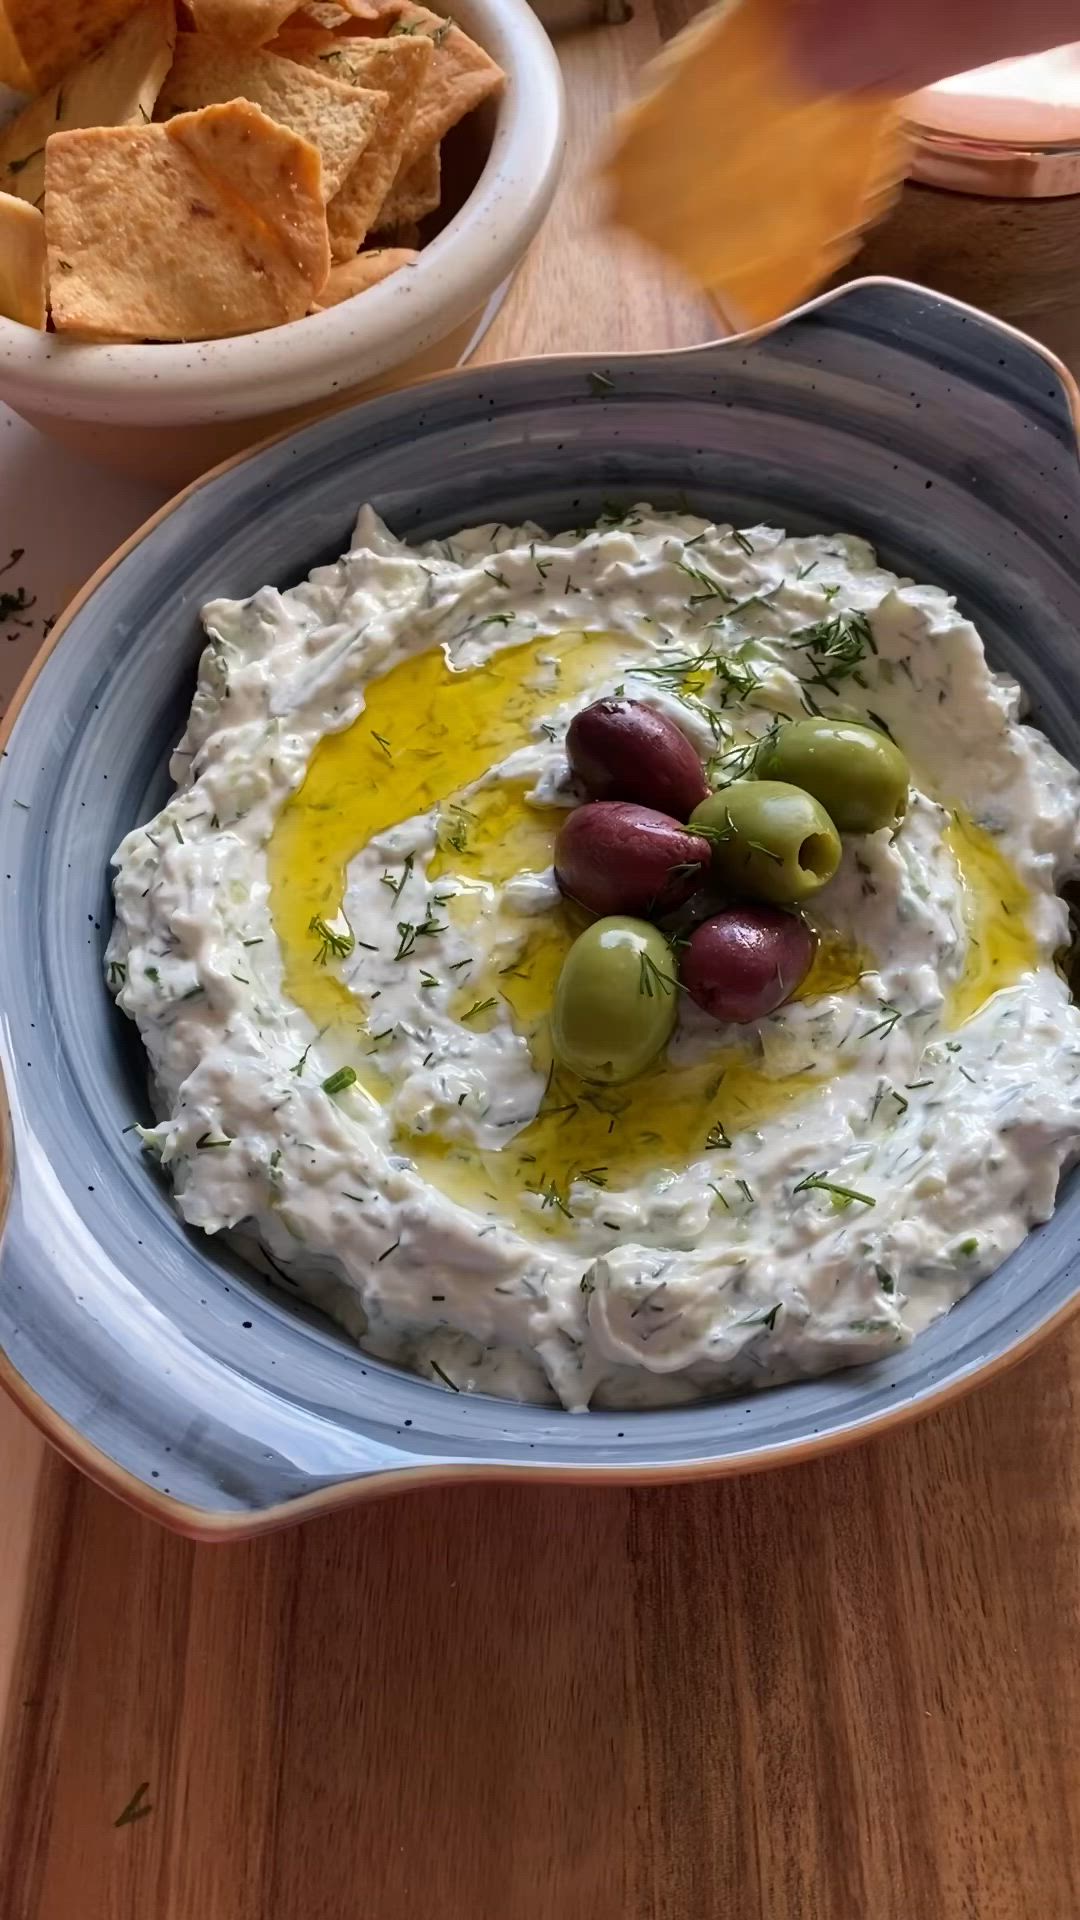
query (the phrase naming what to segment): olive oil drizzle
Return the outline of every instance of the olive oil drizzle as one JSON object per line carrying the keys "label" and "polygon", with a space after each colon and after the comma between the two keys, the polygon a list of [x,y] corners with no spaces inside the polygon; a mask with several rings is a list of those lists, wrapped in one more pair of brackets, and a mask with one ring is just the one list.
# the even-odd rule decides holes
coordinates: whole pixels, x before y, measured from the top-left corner
{"label": "olive oil drizzle", "polygon": [[[508,912],[501,888],[514,874],[548,867],[560,817],[528,804],[521,782],[490,782],[490,769],[531,738],[544,715],[563,702],[596,696],[633,643],[626,636],[570,631],[498,651],[480,667],[458,668],[438,648],[410,658],[368,686],[365,708],[350,727],[319,742],[302,785],[278,819],[268,850],[272,916],[283,956],[285,990],[320,1030],[350,1041],[358,1088],[382,1103],[391,1091],[362,1001],[338,974],[338,950],[327,951],[325,928],[341,930],[348,865],[374,836],[412,817],[438,809],[437,849],[428,867],[428,879],[454,878],[441,912],[466,928],[473,916]],[[522,922],[513,965],[470,973],[450,1007],[475,1032],[492,1023],[504,1001],[547,1085],[535,1119],[498,1151],[432,1134],[410,1134],[401,1141],[427,1179],[470,1208],[525,1226],[566,1233],[576,1189],[602,1218],[605,1196],[641,1179],[676,1171],[709,1153],[721,1164],[735,1134],[763,1125],[825,1082],[825,1073],[767,1076],[744,1048],[723,1046],[708,1060],[681,1067],[664,1061],[627,1086],[597,1089],[554,1071],[547,1018],[564,955],[585,922],[571,904]],[[969,942],[965,968],[950,997],[948,1021],[956,1026],[1036,963],[1027,920],[1028,894],[988,834],[958,813],[946,835],[964,885]],[[845,991],[875,962],[840,936],[824,932],[800,998]],[[348,943],[371,944],[362,928],[348,930]]]}

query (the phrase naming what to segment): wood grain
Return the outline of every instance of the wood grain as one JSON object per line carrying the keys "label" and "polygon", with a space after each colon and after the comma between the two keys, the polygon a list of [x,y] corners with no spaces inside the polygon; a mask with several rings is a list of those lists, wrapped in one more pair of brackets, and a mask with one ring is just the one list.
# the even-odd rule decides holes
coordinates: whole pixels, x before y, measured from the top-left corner
{"label": "wood grain", "polygon": [[[9,1406],[0,1406],[0,1709],[0,1920],[637,1920],[1075,1920],[1080,1911],[1080,1324],[1032,1359],[949,1412],[829,1462],[740,1482],[649,1492],[474,1487],[413,1495],[243,1546],[194,1548],[140,1521],[50,1455]],[[484,354],[691,343],[714,330],[706,309],[612,240],[591,234],[583,160],[635,65],[682,17],[676,0],[659,15],[640,3],[631,26],[578,36],[563,48],[573,101],[572,168],[558,208],[487,343]],[[114,1823],[143,1781],[148,1814],[119,1828]]]}

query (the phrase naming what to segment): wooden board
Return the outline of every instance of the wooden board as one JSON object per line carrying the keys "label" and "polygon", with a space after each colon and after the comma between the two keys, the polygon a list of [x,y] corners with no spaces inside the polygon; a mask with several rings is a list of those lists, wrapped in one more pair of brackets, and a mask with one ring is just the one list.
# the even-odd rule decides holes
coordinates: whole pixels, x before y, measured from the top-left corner
{"label": "wooden board", "polygon": [[[419,1493],[245,1546],[196,1548],[150,1527],[66,1468],[5,1404],[0,1409],[0,1920],[715,1920],[1076,1920],[1080,1910],[1080,1324],[999,1383],[918,1427],[822,1464],[736,1483],[640,1493],[501,1488]],[[593,234],[582,159],[641,59],[680,21],[679,0],[638,1],[633,23],[565,43],[574,125],[571,177],[483,354],[688,344],[715,331],[709,313],[626,247]],[[145,1782],[135,1817],[116,1823]]]}

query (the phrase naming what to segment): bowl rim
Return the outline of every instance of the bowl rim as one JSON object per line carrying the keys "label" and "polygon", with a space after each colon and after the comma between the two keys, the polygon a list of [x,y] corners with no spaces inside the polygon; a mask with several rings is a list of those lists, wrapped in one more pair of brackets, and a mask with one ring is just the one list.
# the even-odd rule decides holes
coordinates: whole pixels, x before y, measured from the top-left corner
{"label": "bowl rim", "polygon": [[[1080,1289],[1031,1330],[990,1359],[888,1407],[833,1430],[731,1456],[652,1466],[586,1465],[446,1463],[418,1466],[396,1465],[348,1477],[260,1509],[219,1511],[203,1508],[154,1489],[71,1426],[23,1377],[7,1353],[0,1349],[0,1387],[69,1462],[141,1513],[187,1538],[203,1542],[252,1538],[301,1521],[396,1493],[467,1482],[627,1486],[654,1486],[717,1479],[802,1464],[883,1435],[950,1405],[1029,1356],[1080,1310]],[[78,614],[113,570],[186,501],[210,483],[297,434],[290,427],[217,464],[164,503],[99,566],[61,614],[20,683],[0,725],[0,756],[44,665]],[[878,287],[924,298],[928,290],[893,276],[866,276],[820,294],[776,320],[727,338],[647,355],[674,361],[760,340],[851,295]],[[969,316],[1038,356],[1058,380],[1080,442],[1080,386],[1056,355],[1020,330],[963,302],[935,293],[931,297],[957,315]],[[15,1161],[9,1103],[0,1070],[0,1236],[2,1240],[14,1183]],[[488,371],[581,361],[579,352],[525,357],[501,363]],[[639,360],[643,354],[633,351],[603,356],[605,368]],[[462,372],[457,369],[416,384],[417,396]],[[361,409],[365,401],[338,408],[334,416]]]}
{"label": "bowl rim", "polygon": [[361,316],[350,300],[278,327],[218,339],[154,343],[89,343],[40,332],[0,316],[0,391],[14,394],[18,407],[72,418],[148,426],[238,419],[327,397],[329,371],[342,391],[397,367],[466,320],[512,274],[547,213],[561,170],[565,142],[566,96],[556,50],[527,0],[463,0],[464,24],[504,70],[507,83],[498,98],[491,146],[480,176],[464,204],[409,268],[367,290]]}

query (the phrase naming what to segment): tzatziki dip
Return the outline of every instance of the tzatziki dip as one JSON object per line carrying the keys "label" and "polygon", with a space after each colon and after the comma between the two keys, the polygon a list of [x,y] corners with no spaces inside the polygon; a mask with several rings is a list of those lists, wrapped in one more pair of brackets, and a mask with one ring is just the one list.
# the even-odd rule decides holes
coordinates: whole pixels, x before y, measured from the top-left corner
{"label": "tzatziki dip", "polygon": [[[908,1342],[1006,1258],[1053,1209],[1058,1178],[1080,1143],[1080,1019],[1062,970],[1071,930],[1060,888],[1080,867],[1080,774],[1023,718],[1021,687],[988,667],[978,633],[945,591],[887,573],[862,538],[732,526],[639,506],[570,532],[489,524],[412,548],[364,508],[349,551],[299,585],[205,607],[206,646],[167,805],[118,847],[107,981],[149,1053],[155,1121],[141,1141],[169,1172],[184,1221],[234,1238],[274,1282],[326,1310],[369,1352],[442,1386],[585,1408],[667,1404],[874,1360]],[[674,725],[706,802],[663,828],[694,840],[672,910],[627,901],[636,986],[606,982],[603,936],[555,854],[576,808],[601,805],[613,831],[629,812],[582,783],[566,734],[582,710]],[[822,812],[791,771],[795,726],[855,736],[870,763],[903,770],[883,825],[837,801],[791,891],[769,825],[753,827],[765,783]],[[805,957],[761,1002],[708,1001],[688,963],[735,901],[735,913],[783,920]],[[617,858],[592,862],[598,902],[620,878]]]}

